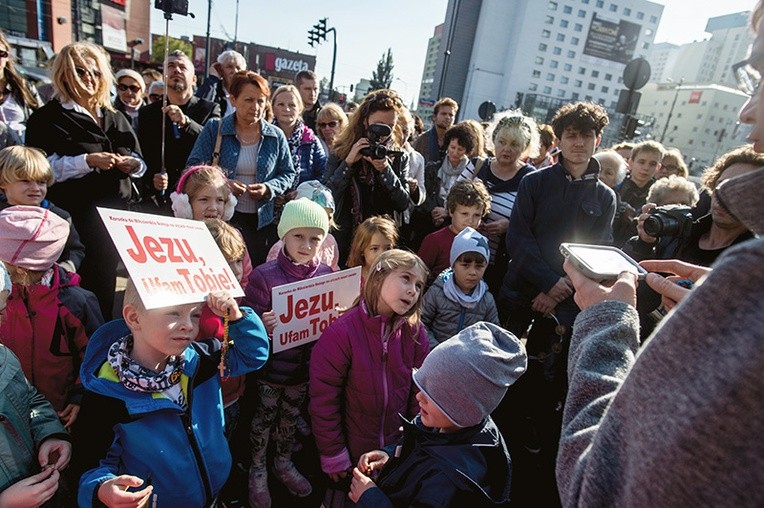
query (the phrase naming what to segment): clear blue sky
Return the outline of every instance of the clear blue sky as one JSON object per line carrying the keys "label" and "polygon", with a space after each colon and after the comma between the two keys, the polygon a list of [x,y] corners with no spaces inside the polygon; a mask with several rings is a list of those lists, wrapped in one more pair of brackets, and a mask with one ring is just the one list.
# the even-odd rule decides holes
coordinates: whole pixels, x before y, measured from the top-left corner
{"label": "clear blue sky", "polygon": [[[428,41],[436,25],[443,22],[448,0],[268,0],[239,0],[238,39],[316,55],[318,76],[329,78],[332,54],[331,38],[315,49],[307,45],[307,31],[322,17],[329,17],[329,26],[336,27],[338,34],[338,50],[335,84],[342,90],[362,78],[370,78],[378,61],[388,47],[392,48],[395,66],[393,87],[401,93],[408,104],[417,96]],[[655,42],[685,43],[705,38],[704,29],[708,17],[753,9],[756,0],[656,0],[665,7]],[[232,41],[235,31],[236,0],[212,0],[211,35]],[[189,10],[196,15],[196,19],[177,17],[170,23],[170,35],[206,34],[207,0],[189,0]],[[152,9],[152,33],[164,33],[165,25],[161,12]]]}

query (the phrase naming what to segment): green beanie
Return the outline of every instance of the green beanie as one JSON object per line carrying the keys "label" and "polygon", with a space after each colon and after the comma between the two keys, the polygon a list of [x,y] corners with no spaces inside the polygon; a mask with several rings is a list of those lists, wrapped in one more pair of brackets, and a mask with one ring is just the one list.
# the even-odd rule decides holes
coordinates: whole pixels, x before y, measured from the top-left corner
{"label": "green beanie", "polygon": [[325,236],[327,234],[329,226],[328,216],[326,210],[318,204],[306,198],[300,198],[289,202],[284,206],[278,226],[277,230],[279,238],[283,239],[286,234],[291,230],[297,228],[317,228],[322,230]]}

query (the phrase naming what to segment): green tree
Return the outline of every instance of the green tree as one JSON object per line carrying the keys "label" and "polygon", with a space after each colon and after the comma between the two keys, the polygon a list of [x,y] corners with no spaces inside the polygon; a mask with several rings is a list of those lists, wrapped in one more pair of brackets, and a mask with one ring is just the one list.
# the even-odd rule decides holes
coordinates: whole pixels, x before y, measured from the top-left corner
{"label": "green tree", "polygon": [[[191,43],[177,38],[169,37],[169,52],[171,53],[176,50],[180,50],[187,55],[193,60],[193,47]],[[152,61],[163,63],[165,54],[165,36],[161,36],[156,38],[152,44]]]}
{"label": "green tree", "polygon": [[376,71],[373,71],[372,78],[370,81],[370,86],[369,91],[381,89],[390,88],[393,80],[393,76],[392,72],[394,67],[393,62],[393,58],[391,48],[388,48],[387,53],[382,56],[377,65]]}

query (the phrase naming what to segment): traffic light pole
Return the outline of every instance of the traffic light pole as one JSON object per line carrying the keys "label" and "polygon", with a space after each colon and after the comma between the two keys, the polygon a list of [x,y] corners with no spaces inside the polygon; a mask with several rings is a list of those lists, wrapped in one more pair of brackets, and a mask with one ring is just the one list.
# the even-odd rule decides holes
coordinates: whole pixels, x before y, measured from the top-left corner
{"label": "traffic light pole", "polygon": [[329,87],[330,96],[330,100],[334,99],[333,91],[334,93],[334,82],[335,70],[337,51],[337,43],[336,30],[333,26],[331,29],[327,30],[327,32],[332,32],[333,36],[333,53],[331,73]]}
{"label": "traffic light pole", "polygon": [[314,47],[314,44],[320,44],[321,39],[325,41],[327,33],[332,32],[333,36],[333,53],[331,74],[329,86],[329,94],[330,100],[334,100],[334,79],[336,62],[337,48],[337,42],[336,29],[333,27],[327,29],[327,18],[321,18],[318,23],[314,25],[312,29],[308,31],[308,42],[311,47]]}

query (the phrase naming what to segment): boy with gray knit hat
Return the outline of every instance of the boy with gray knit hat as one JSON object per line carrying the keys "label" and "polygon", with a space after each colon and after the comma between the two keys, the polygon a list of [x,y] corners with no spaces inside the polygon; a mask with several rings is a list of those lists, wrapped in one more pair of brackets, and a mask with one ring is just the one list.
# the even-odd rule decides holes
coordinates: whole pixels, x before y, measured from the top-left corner
{"label": "boy with gray knit hat", "polygon": [[424,296],[421,320],[427,331],[429,338],[430,350],[472,324],[483,321],[499,324],[499,317],[495,301],[483,277],[489,262],[490,254],[488,239],[471,227],[465,227],[453,240],[450,251],[450,267],[437,278]]}
{"label": "boy with gray knit hat", "polygon": [[[359,507],[428,505],[433,506],[488,506],[508,501],[511,482],[511,461],[503,438],[490,416],[504,396],[508,387],[522,375],[527,366],[527,356],[521,343],[513,334],[492,323],[480,322],[465,329],[433,350],[412,378],[421,391],[417,395],[421,413],[411,422],[404,421],[404,435],[399,445],[364,453],[354,471],[349,497]],[[373,480],[369,477],[380,468],[380,475]]]}

